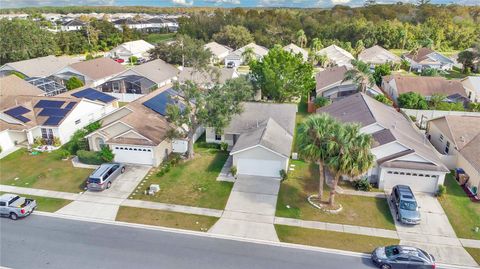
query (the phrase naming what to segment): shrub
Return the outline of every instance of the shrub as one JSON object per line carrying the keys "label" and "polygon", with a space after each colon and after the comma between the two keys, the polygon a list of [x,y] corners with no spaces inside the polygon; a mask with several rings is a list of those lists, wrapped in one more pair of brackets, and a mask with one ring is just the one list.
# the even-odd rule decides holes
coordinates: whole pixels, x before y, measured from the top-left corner
{"label": "shrub", "polygon": [[134,56],[130,56],[132,57],[129,57],[129,63],[134,64],[136,64],[138,61],[138,57]]}
{"label": "shrub", "polygon": [[114,155],[111,149],[107,146],[103,146],[99,152],[100,157],[106,162],[110,162],[113,161],[114,157]]}
{"label": "shrub", "polygon": [[83,150],[79,150],[78,149],[77,154],[79,161],[86,164],[99,165],[103,163],[104,163],[104,161],[100,153],[100,152],[89,151]]}
{"label": "shrub", "polygon": [[86,132],[86,134],[92,133],[93,132],[97,130],[101,127],[101,125],[100,121],[96,121],[92,123],[91,123],[84,127],[84,128]]}
{"label": "shrub", "polygon": [[3,150],[3,149],[0,145],[0,154]]}
{"label": "shrub", "polygon": [[353,185],[356,190],[363,191],[371,191],[372,187],[369,181],[365,178],[366,179],[362,179],[353,181]]}
{"label": "shrub", "polygon": [[394,103],[384,95],[383,94],[379,94],[374,97],[377,101],[381,102],[390,106]]}
{"label": "shrub", "polygon": [[171,165],[168,163],[166,163],[164,167],[163,166],[163,170],[166,172],[164,173],[168,173],[171,169]]}
{"label": "shrub", "polygon": [[80,129],[75,132],[71,137],[69,142],[65,144],[63,148],[69,150],[72,155],[77,153],[78,150],[88,150],[88,143],[86,142],[85,135],[87,135],[86,131],[82,129]]}
{"label": "shrub", "polygon": [[35,148],[39,147],[43,145],[46,145],[46,142],[44,138],[40,137],[38,137],[34,138],[34,140],[33,147]]}
{"label": "shrub", "polygon": [[61,142],[59,137],[54,137],[53,140],[53,146],[58,147],[62,146],[61,145]]}
{"label": "shrub", "polygon": [[10,73],[22,79],[25,79],[26,77],[25,75],[17,71],[14,71]]}
{"label": "shrub", "polygon": [[180,154],[176,153],[172,153],[171,155],[170,153],[169,159],[169,163],[170,163],[172,167],[174,167],[180,162],[181,158]]}
{"label": "shrub", "polygon": [[86,53],[85,60],[91,60],[95,58],[91,55],[93,54],[88,53],[87,55]]}
{"label": "shrub", "polygon": [[224,142],[220,143],[220,149],[223,151],[227,151],[228,147],[228,143]]}
{"label": "shrub", "polygon": [[66,81],[65,85],[68,90],[71,90],[84,86],[84,83],[78,78],[74,76],[72,77]]}
{"label": "shrub", "polygon": [[279,171],[280,175],[282,181],[284,181],[288,179],[288,175],[286,171],[283,169]]}
{"label": "shrub", "polygon": [[441,197],[445,194],[446,194],[447,191],[446,186],[442,185],[439,185],[438,188],[436,195],[439,197]]}
{"label": "shrub", "polygon": [[417,119],[416,116],[411,115],[409,116],[412,121],[415,122],[416,122]]}
{"label": "shrub", "polygon": [[160,169],[157,173],[156,175],[159,177],[162,177],[165,173],[166,172],[162,169]]}
{"label": "shrub", "polygon": [[316,108],[320,108],[324,106],[329,105],[331,102],[331,100],[327,98],[323,97],[319,96],[321,97],[317,97],[314,99],[314,103]]}
{"label": "shrub", "polygon": [[237,167],[235,166],[231,166],[230,169],[230,173],[233,174],[231,175],[235,177],[237,173]]}
{"label": "shrub", "polygon": [[69,151],[65,149],[59,149],[59,154],[62,160],[63,159],[68,159],[71,155]]}

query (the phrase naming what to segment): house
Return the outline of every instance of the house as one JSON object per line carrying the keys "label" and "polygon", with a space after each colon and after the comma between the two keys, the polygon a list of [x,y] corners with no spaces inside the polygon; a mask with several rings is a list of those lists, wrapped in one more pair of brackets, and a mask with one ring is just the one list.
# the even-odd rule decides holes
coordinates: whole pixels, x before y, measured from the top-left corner
{"label": "house", "polygon": [[184,83],[189,80],[199,85],[203,88],[209,88],[213,87],[216,83],[221,84],[225,83],[229,79],[237,78],[240,75],[232,68],[221,68],[213,67],[208,71],[203,70],[201,71],[196,70],[190,67],[184,67],[178,75],[177,82]]}
{"label": "house", "polygon": [[292,43],[291,43],[283,48],[284,50],[292,53],[296,55],[300,54],[304,62],[308,61],[308,52],[304,49]]}
{"label": "house", "polygon": [[428,100],[432,95],[437,94],[446,95],[446,102],[468,102],[467,94],[461,82],[457,80],[448,80],[442,77],[436,77],[402,76],[397,74],[395,75],[385,76],[382,80],[382,87],[385,93],[389,95],[395,103],[397,103],[397,99],[400,94],[411,92],[416,92],[423,96]]}
{"label": "house", "polygon": [[362,133],[371,134],[374,141],[370,152],[375,156],[375,165],[366,175],[370,182],[378,184],[379,189],[388,190],[398,184],[409,185],[414,191],[431,193],[435,193],[439,185],[443,184],[445,176],[449,171],[438,156],[434,153],[434,149],[423,134],[418,131],[408,119],[392,107],[379,102],[363,93],[357,93],[317,110],[317,113],[327,113],[341,122],[360,124]]}
{"label": "house", "polygon": [[149,51],[155,47],[153,45],[143,40],[137,40],[123,43],[111,50],[108,54],[109,57],[116,59],[122,59],[126,62],[128,62],[131,56],[139,58],[137,59],[144,58],[149,58]]}
{"label": "house", "polygon": [[[102,127],[94,132],[86,136],[91,150],[98,151],[102,146],[106,145],[110,147],[115,155],[114,162],[131,163],[143,165],[157,166],[163,162],[171,152],[181,152],[186,149],[184,141],[177,140],[171,141],[168,138],[168,131],[175,127],[168,122],[166,118],[166,108],[168,104],[177,104],[181,106],[173,97],[179,94],[171,89],[171,85],[167,85],[136,100],[102,118]],[[180,146],[180,151],[174,148]]]}
{"label": "house", "polygon": [[245,57],[244,52],[247,50],[251,50],[253,54],[252,56],[254,59],[261,60],[267,53],[268,55],[268,49],[262,46],[260,46],[254,43],[249,43],[249,44],[232,52],[225,57],[225,64],[226,66],[229,62],[233,62],[235,67],[245,64]]}
{"label": "house", "polygon": [[146,20],[141,19],[137,20],[132,18],[122,18],[124,19],[120,19],[112,21],[112,22],[116,28],[122,31],[123,30],[123,26],[125,26],[130,29],[140,30],[140,31],[148,28],[151,24]]}
{"label": "house", "polygon": [[60,26],[61,31],[78,31],[82,29],[85,25],[85,23],[77,19],[72,19],[72,20],[62,23],[61,28]]}
{"label": "house", "polygon": [[429,121],[427,128],[427,135],[431,143],[440,153],[454,157],[454,161],[455,167],[449,168],[459,168],[463,169],[469,178],[467,185],[471,192],[478,195],[480,187],[480,116],[459,116],[447,115]]}
{"label": "house", "polygon": [[108,99],[102,99],[105,97],[99,97],[92,100],[88,98],[78,97],[56,97],[34,96],[16,96],[14,100],[10,100],[6,102],[2,97],[0,104],[0,144],[3,150],[9,150],[13,148],[17,145],[32,145],[35,139],[40,137],[44,139],[48,144],[52,144],[55,138],[59,138],[61,145],[69,141],[74,132],[99,119],[116,108],[117,104],[116,99],[107,95]]}
{"label": "house", "polygon": [[[358,86],[351,80],[344,81],[345,73],[349,70],[345,65],[339,66],[330,67],[316,74],[316,97],[324,97],[332,100],[336,100],[353,94],[358,92]],[[380,89],[375,85],[372,87],[368,87],[367,91],[371,95],[376,95],[382,93]]]}
{"label": "house", "polygon": [[233,165],[237,167],[237,174],[273,177],[279,177],[281,170],[288,171],[289,160],[292,146],[295,124],[295,118],[297,110],[297,106],[293,104],[284,104],[262,103],[247,102],[243,104],[243,113],[233,116],[231,122],[223,131],[223,133],[216,133],[215,129],[210,127],[206,128],[206,142],[217,143],[226,142],[231,148],[230,154],[233,160]]}
{"label": "house", "polygon": [[96,88],[100,90],[122,99],[121,96],[129,96],[138,98],[145,94],[147,94],[156,89],[171,83],[175,79],[176,79],[179,72],[177,68],[160,59],[158,59],[139,65],[137,65],[121,73],[102,84]]}
{"label": "house", "polygon": [[469,77],[462,79],[461,82],[465,90],[468,99],[472,102],[480,102],[480,76],[469,76]]}
{"label": "house", "polygon": [[358,60],[359,60],[372,65],[391,64],[400,64],[401,62],[401,58],[380,46],[376,45],[362,51],[358,56]]}
{"label": "house", "polygon": [[17,96],[43,96],[45,95],[43,91],[18,77],[14,75],[10,75],[5,77],[0,77],[0,101],[1,107],[8,107],[16,105],[16,100]]}
{"label": "house", "polygon": [[325,55],[327,57],[329,65],[334,66],[345,66],[349,68],[353,67],[352,66],[351,61],[355,59],[352,54],[342,48],[335,45],[331,45],[327,47],[320,50],[317,54],[321,55]]}
{"label": "house", "polygon": [[48,55],[50,56],[41,57],[25,60],[15,62],[7,63],[0,67],[0,76],[5,76],[9,75],[13,72],[17,72],[22,74],[27,77],[48,77],[54,74],[60,70],[71,64],[79,62],[80,60],[65,56],[57,57],[52,55]]}
{"label": "house", "polygon": [[213,64],[221,62],[233,51],[233,49],[227,46],[219,44],[220,43],[215,42],[211,42],[204,45],[205,50],[207,50],[207,49],[211,51],[212,55],[211,63]]}
{"label": "house", "polygon": [[435,51],[428,48],[419,48],[418,51],[405,54],[403,57],[405,59],[410,63],[411,69],[420,72],[424,69],[430,68],[447,71],[453,69],[454,61],[447,57]]}
{"label": "house", "polygon": [[95,87],[101,84],[122,72],[125,71],[125,67],[113,60],[109,58],[102,58],[104,57],[90,60],[74,63],[60,70],[53,75],[54,80],[63,85],[72,77],[76,77],[82,81],[86,86]]}
{"label": "house", "polygon": [[67,91],[66,87],[65,86],[60,84],[53,79],[49,77],[44,78],[40,77],[32,77],[30,78],[26,78],[25,81],[38,88],[42,90],[45,93],[42,95],[49,96],[54,96],[62,93]]}

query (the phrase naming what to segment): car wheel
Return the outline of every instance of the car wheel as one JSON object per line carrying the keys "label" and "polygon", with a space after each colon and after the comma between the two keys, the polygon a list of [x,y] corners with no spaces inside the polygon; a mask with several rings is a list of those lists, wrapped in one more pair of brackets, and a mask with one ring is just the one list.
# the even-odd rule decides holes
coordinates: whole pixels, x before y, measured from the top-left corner
{"label": "car wheel", "polygon": [[122,167],[121,172],[122,173],[126,172],[125,171],[125,167]]}
{"label": "car wheel", "polygon": [[18,218],[17,214],[13,213],[10,213],[10,219],[15,220],[19,219]]}
{"label": "car wheel", "polygon": [[110,182],[108,182],[106,188],[109,189],[110,188],[112,183]]}
{"label": "car wheel", "polygon": [[391,266],[387,264],[383,264],[382,266],[381,264],[381,269],[391,269]]}

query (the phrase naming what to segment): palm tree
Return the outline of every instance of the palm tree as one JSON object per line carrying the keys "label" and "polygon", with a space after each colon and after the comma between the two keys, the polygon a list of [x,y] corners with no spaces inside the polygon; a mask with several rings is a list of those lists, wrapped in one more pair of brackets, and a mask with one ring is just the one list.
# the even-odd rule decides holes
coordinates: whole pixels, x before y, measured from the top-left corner
{"label": "palm tree", "polygon": [[296,38],[298,43],[301,48],[302,46],[302,48],[306,46],[307,42],[307,38],[305,34],[304,30],[300,29],[302,30],[299,30],[296,34]]}
{"label": "palm tree", "polygon": [[313,53],[317,53],[319,51],[323,48],[323,45],[320,39],[318,38],[313,38],[311,41],[311,50]]}
{"label": "palm tree", "polygon": [[252,47],[246,47],[242,53],[242,56],[244,60],[247,64],[251,62],[255,57],[255,55],[254,51]]}
{"label": "palm tree", "polygon": [[334,175],[334,181],[331,187],[329,202],[330,206],[334,206],[336,191],[340,177],[345,175],[354,178],[367,172],[374,165],[374,157],[370,152],[372,141],[370,134],[364,134],[360,132],[360,126],[357,124],[346,124],[336,132],[334,145],[330,150],[332,151],[332,155],[326,162],[328,168]]}
{"label": "palm tree", "polygon": [[343,82],[351,80],[356,84],[361,92],[365,93],[367,89],[367,87],[371,87],[375,84],[375,80],[373,75],[368,64],[364,62],[355,60],[352,60],[352,65],[355,67],[352,69],[347,71],[344,76]]}
{"label": "palm tree", "polygon": [[323,196],[324,172],[325,161],[330,157],[330,148],[334,147],[333,140],[333,135],[335,135],[335,130],[339,128],[339,123],[333,118],[327,114],[316,114],[307,118],[300,126],[298,132],[297,147],[301,156],[307,160],[318,165],[319,171],[319,183],[318,198],[320,202]]}

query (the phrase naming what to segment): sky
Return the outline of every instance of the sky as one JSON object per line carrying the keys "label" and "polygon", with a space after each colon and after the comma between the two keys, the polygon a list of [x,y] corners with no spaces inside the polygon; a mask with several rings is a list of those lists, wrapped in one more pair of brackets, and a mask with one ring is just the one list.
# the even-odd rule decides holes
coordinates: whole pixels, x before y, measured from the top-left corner
{"label": "sky", "polygon": [[[80,6],[86,5],[91,6],[99,5],[120,6],[129,6],[133,5],[146,6],[169,7],[185,7],[194,6],[203,7],[207,6],[214,7],[288,7],[309,8],[318,7],[327,8],[338,4],[353,6],[363,6],[364,0],[0,0],[0,8],[24,7],[29,6],[67,6],[71,5]],[[453,3],[467,5],[480,5],[480,0],[432,0],[431,2],[435,4],[449,4]],[[397,3],[399,0],[377,0],[377,3]],[[408,3],[408,2],[415,3],[417,0],[400,0],[401,2]]]}

